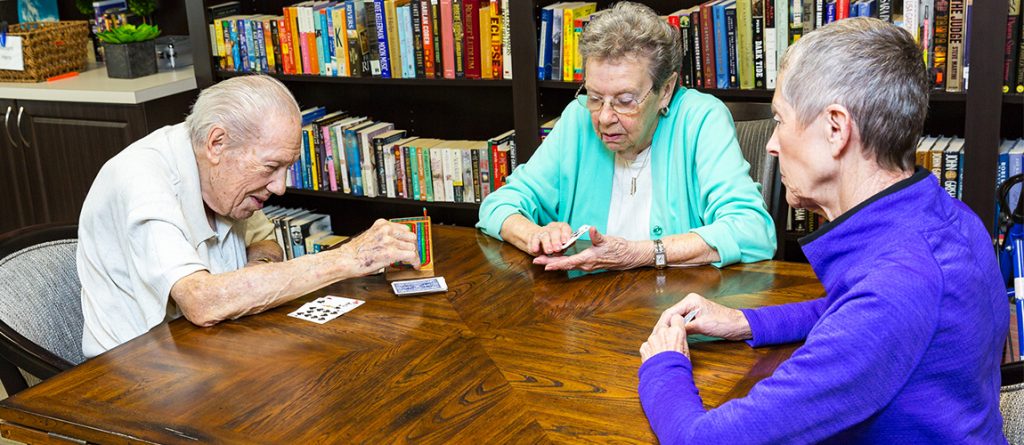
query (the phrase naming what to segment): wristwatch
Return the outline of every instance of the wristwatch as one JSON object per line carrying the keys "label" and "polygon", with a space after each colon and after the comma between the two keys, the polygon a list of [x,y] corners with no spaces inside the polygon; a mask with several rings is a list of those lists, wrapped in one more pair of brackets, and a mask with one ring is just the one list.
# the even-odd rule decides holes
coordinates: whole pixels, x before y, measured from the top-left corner
{"label": "wristwatch", "polygon": [[660,239],[653,240],[654,244],[655,256],[655,267],[658,269],[664,269],[667,263],[666,258],[665,248],[662,240]]}

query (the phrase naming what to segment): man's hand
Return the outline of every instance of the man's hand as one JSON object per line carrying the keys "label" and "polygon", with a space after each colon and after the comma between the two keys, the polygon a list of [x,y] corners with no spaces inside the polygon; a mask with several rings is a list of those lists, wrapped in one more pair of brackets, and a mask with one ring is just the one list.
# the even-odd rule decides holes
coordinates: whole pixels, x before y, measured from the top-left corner
{"label": "man's hand", "polygon": [[572,234],[572,229],[567,223],[561,222],[552,222],[545,226],[539,226],[529,235],[527,246],[527,252],[532,255],[553,254],[560,251],[563,244],[568,241]]}
{"label": "man's hand", "polygon": [[420,262],[416,244],[417,236],[411,232],[408,226],[379,219],[367,231],[354,238],[342,247],[331,252],[350,256],[354,262],[355,273],[360,276],[376,273],[386,266],[396,262],[401,262],[413,265],[418,270]]}
{"label": "man's hand", "polygon": [[624,270],[644,266],[653,262],[654,256],[653,243],[640,241],[629,241],[620,237],[600,234],[596,228],[590,228],[590,235],[592,246],[575,255],[550,257],[541,255],[533,260],[534,264],[545,266],[545,270],[571,270],[575,269],[590,271],[602,269],[613,270]]}
{"label": "man's hand", "polygon": [[751,338],[750,326],[744,314],[739,310],[730,308],[711,301],[698,294],[691,293],[682,300],[664,311],[654,328],[654,332],[658,332],[659,328],[669,328],[676,322],[682,323],[682,317],[699,308],[701,310],[685,328],[691,333],[702,334],[732,340],[745,340]]}
{"label": "man's hand", "polygon": [[647,341],[641,345],[640,350],[642,362],[645,362],[652,357],[662,352],[671,351],[680,352],[689,358],[690,356],[686,339],[686,331],[683,326],[683,317],[675,313],[670,320],[671,322],[669,326],[665,326],[657,325]]}

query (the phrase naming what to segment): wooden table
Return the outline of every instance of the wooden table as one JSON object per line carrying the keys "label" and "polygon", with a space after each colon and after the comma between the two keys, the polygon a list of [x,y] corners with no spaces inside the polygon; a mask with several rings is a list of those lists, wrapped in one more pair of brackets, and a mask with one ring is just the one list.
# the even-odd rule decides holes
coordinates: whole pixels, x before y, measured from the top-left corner
{"label": "wooden table", "polygon": [[[381,275],[343,282],[318,292],[367,300],[365,305],[323,326],[285,316],[313,295],[262,314],[201,329],[182,319],[159,325],[145,335],[0,403],[4,435],[20,440],[55,439],[55,434],[98,443],[363,443],[650,442],[655,440],[639,404],[637,390],[638,348],[649,334],[661,311],[693,291],[732,307],[750,307],[799,301],[821,296],[824,291],[807,264],[774,262],[732,266],[723,270],[707,267],[578,274],[543,271],[524,253],[470,229],[437,226],[434,231],[438,274],[447,278],[449,293],[397,299]],[[696,382],[708,408],[745,394],[755,382],[769,375],[796,347],[752,349],[740,342],[716,341],[691,345]]]}

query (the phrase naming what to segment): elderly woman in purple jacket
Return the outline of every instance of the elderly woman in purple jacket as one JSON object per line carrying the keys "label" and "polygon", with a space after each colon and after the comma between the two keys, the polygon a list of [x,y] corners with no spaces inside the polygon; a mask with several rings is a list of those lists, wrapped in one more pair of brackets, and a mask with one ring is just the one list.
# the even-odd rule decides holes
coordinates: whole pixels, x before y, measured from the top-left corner
{"label": "elderly woman in purple jacket", "polygon": [[[828,294],[819,300],[755,309],[730,309],[692,293],[662,314],[648,340],[641,346],[640,399],[651,426],[662,443],[1004,443],[999,405],[1001,347],[1008,328],[1008,305],[989,236],[981,220],[962,203],[950,197],[928,171],[914,167],[914,151],[923,127],[928,101],[929,82],[919,49],[908,32],[876,19],[858,18],[837,21],[809,34],[790,47],[782,63],[772,104],[778,125],[766,149],[778,158],[789,204],[823,214],[830,222],[799,242]],[[753,347],[799,341],[805,343],[768,378],[755,385],[747,396],[706,412],[693,382],[686,337],[689,332],[746,341]],[[696,312],[687,324],[683,317]]]}

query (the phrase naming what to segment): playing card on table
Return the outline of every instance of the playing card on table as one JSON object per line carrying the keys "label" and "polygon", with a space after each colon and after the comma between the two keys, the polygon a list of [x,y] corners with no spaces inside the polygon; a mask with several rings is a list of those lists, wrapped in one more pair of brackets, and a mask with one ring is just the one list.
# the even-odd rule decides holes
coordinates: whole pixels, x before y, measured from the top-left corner
{"label": "playing card on table", "polygon": [[363,304],[365,301],[342,297],[332,296],[324,296],[310,302],[305,303],[298,309],[288,314],[289,316],[320,324],[323,324],[340,316]]}

